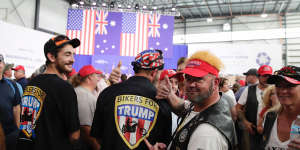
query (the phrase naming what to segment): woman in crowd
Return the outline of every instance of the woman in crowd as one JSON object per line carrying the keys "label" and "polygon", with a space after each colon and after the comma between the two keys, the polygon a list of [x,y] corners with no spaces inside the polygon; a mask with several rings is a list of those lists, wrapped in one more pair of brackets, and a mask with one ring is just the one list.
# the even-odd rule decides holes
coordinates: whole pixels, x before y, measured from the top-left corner
{"label": "woman in crowd", "polygon": [[263,132],[263,122],[266,114],[270,111],[278,111],[280,107],[280,104],[276,95],[275,86],[273,85],[274,86],[269,86],[265,91],[263,97],[263,105],[264,105],[262,110],[259,114],[259,118],[257,128],[258,133],[262,134]]}

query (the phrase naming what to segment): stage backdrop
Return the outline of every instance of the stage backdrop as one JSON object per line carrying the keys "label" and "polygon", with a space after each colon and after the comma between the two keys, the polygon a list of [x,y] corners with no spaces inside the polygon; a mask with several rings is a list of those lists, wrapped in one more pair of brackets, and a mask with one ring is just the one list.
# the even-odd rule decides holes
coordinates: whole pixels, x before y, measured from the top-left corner
{"label": "stage backdrop", "polygon": [[76,54],[85,55],[104,55],[127,56],[135,56],[144,49],[160,49],[164,51],[164,56],[170,59],[173,55],[172,44],[174,25],[174,16],[165,16],[154,13],[151,14],[138,12],[135,13],[131,12],[110,12],[101,10],[83,9],[68,9],[67,34],[70,38],[78,38],[82,42],[79,48],[76,49]]}
{"label": "stage backdrop", "polygon": [[[122,73],[128,74],[129,75],[133,75],[133,71],[132,69],[131,62],[136,58],[132,56],[126,56],[106,55],[75,55],[75,62],[73,66],[77,72],[80,68],[85,65],[92,64],[94,67],[99,69],[105,73],[109,73],[113,70],[120,60],[122,62],[122,66],[121,69]],[[187,57],[188,47],[185,45],[173,45],[173,57],[171,58],[164,58],[165,64],[164,69],[176,69],[177,65],[177,60],[181,57]]]}
{"label": "stage backdrop", "polygon": [[224,74],[241,74],[245,72],[251,68],[259,68],[259,66],[266,64],[272,66],[273,70],[277,70],[281,68],[283,64],[282,61],[282,52],[281,45],[276,43],[272,44],[218,44],[215,43],[211,44],[192,44],[188,45],[189,47],[188,55],[190,56],[198,50],[209,50],[221,59],[225,66],[224,70],[221,72]]}

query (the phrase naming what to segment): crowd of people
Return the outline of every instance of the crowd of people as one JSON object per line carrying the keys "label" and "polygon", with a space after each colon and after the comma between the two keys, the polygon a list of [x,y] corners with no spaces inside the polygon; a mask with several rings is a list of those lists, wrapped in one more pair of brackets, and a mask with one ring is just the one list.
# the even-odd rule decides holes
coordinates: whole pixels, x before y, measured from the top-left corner
{"label": "crowd of people", "polygon": [[[83,66],[77,73],[72,67],[74,61],[74,49],[80,45],[80,41],[63,35],[59,35],[48,40],[44,46],[45,64],[36,70],[30,78],[26,80],[24,66],[5,63],[3,55],[0,53],[0,150],[123,150],[131,149],[146,150],[263,150],[275,150],[300,149],[300,138],[290,139],[291,125],[300,113],[300,67],[292,66],[285,66],[274,72],[271,66],[263,65],[258,68],[251,68],[244,73],[245,79],[238,77],[232,82],[228,77],[219,74],[224,66],[220,59],[208,51],[199,51],[187,58],[178,59],[177,69],[164,69],[164,60],[162,50],[145,50],[138,54],[132,62],[134,75],[129,77],[121,72],[121,61],[107,77],[99,70],[90,65]],[[14,80],[11,78],[14,71]]]}

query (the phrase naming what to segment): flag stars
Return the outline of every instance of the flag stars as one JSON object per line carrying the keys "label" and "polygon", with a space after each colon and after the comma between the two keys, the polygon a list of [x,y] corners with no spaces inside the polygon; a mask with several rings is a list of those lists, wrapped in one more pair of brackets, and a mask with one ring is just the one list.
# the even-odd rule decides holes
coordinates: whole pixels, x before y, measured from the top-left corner
{"label": "flag stars", "polygon": [[168,51],[168,48],[163,49],[166,51]]}
{"label": "flag stars", "polygon": [[108,48],[105,48],[105,50],[108,50]]}
{"label": "flag stars", "polygon": [[103,43],[107,43],[107,40],[103,40]]}
{"label": "flag stars", "polygon": [[104,50],[99,51],[103,54],[104,52]]}
{"label": "flag stars", "polygon": [[100,48],[100,45],[98,44],[97,43],[96,48]]}
{"label": "flag stars", "polygon": [[163,29],[168,29],[168,24],[163,24]]}
{"label": "flag stars", "polygon": [[110,26],[114,27],[115,25],[116,27],[116,20],[115,22],[114,20],[110,22]]}
{"label": "flag stars", "polygon": [[112,49],[116,48],[115,47],[115,45],[112,45]]}
{"label": "flag stars", "polygon": [[161,44],[158,42],[156,42],[156,45],[159,46]]}

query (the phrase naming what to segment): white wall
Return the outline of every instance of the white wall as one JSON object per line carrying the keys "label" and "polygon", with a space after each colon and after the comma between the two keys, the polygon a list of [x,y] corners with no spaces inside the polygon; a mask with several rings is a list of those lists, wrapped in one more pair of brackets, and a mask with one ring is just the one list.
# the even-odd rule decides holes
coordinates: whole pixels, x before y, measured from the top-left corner
{"label": "white wall", "polygon": [[[279,44],[282,46],[281,50],[281,54],[283,59],[279,61],[288,63],[286,64],[300,65],[300,13],[291,13],[286,15],[286,18],[280,16],[276,14],[270,15],[266,18],[262,18],[259,16],[245,16],[235,17],[231,20],[232,19],[219,18],[215,18],[213,22],[209,23],[206,22],[206,19],[196,19],[186,20],[186,23],[180,20],[175,23],[174,39],[174,43],[180,44],[185,43],[189,45],[189,47],[195,47],[208,43],[212,45],[217,44],[228,44],[241,45],[248,44],[261,45],[259,44],[270,45]],[[223,23],[232,23],[231,31],[223,31]]]}
{"label": "white wall", "polygon": [[[37,0],[0,0],[0,20],[28,28],[34,28],[35,12],[35,1]],[[52,31],[57,33],[64,34],[66,33],[67,11],[69,5],[66,1],[62,0],[40,0],[40,6],[39,27],[41,28]],[[16,9],[14,9],[15,7],[16,5]]]}
{"label": "white wall", "polygon": [[16,66],[17,65],[23,65],[25,68],[27,78],[38,68],[45,63],[44,49],[44,45],[53,35],[38,31],[7,23],[0,21],[0,54],[4,54],[5,62],[8,63],[12,63]]}

